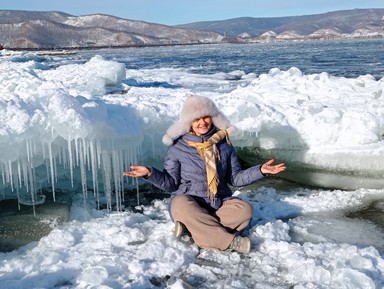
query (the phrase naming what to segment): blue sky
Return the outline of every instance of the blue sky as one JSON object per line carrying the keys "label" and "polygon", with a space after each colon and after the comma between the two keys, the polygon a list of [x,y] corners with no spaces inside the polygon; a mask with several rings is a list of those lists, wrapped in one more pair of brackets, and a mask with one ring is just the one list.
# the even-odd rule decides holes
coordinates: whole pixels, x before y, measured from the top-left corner
{"label": "blue sky", "polygon": [[384,0],[378,0],[269,0],[265,1],[251,0],[0,0],[0,10],[56,11],[62,11],[76,16],[99,13],[107,14],[128,19],[159,23],[169,25],[182,24],[201,21],[220,20],[245,16],[256,17],[272,17],[306,15],[322,13],[339,10],[346,10],[358,8],[384,8]]}

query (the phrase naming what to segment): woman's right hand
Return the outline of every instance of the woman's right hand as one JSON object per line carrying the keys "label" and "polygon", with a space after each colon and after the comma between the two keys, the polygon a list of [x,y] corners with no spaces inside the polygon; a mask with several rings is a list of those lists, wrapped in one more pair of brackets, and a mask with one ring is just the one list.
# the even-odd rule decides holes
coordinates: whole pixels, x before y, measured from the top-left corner
{"label": "woman's right hand", "polygon": [[148,167],[144,166],[133,166],[129,167],[133,170],[130,171],[124,172],[123,173],[124,176],[137,177],[144,177],[146,178],[150,176],[151,175],[151,171]]}

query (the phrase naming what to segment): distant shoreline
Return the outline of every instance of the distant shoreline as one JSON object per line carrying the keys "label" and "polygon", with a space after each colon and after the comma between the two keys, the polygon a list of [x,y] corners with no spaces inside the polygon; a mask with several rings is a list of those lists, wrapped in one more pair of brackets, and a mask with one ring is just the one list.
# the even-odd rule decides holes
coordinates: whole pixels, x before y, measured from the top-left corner
{"label": "distant shoreline", "polygon": [[199,45],[211,45],[234,44],[240,45],[259,44],[286,43],[296,43],[313,42],[320,41],[318,42],[333,41],[365,41],[384,40],[384,37],[365,37],[363,38],[342,38],[320,39],[294,39],[280,40],[266,41],[238,42],[223,42],[201,43],[169,44],[135,45],[109,46],[95,46],[73,47],[65,47],[43,48],[12,48],[2,47],[2,50],[17,51],[25,51],[42,52],[47,51],[43,54],[57,55],[70,54],[75,54],[77,50],[88,50],[111,49],[143,48],[158,47],[192,46]]}

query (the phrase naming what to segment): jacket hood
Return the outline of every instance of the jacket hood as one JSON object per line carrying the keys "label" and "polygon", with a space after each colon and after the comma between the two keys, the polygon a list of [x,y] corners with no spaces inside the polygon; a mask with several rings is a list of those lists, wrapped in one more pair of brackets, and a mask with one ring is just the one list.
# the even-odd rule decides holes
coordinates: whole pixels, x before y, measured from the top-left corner
{"label": "jacket hood", "polygon": [[223,129],[227,130],[228,135],[232,135],[235,131],[235,128],[230,122],[224,114],[220,111],[212,100],[206,97],[197,95],[192,95],[187,97],[183,105],[180,115],[179,120],[169,127],[167,131],[162,140],[165,145],[171,145],[175,139],[184,134],[190,131],[193,120],[206,116],[211,116],[212,120],[214,126],[219,129]]}

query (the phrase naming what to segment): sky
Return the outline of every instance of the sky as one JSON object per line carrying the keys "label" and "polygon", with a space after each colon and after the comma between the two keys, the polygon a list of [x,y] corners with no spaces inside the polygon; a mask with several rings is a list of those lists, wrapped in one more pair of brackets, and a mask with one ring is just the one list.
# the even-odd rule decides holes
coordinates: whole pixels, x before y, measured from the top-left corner
{"label": "sky", "polygon": [[384,0],[320,0],[293,0],[289,1],[285,0],[264,1],[250,0],[162,0],[71,0],[62,1],[42,0],[20,0],[14,1],[4,0],[0,0],[0,10],[7,10],[50,11],[60,11],[76,16],[94,14],[98,13],[107,14],[127,19],[158,23],[160,24],[171,25],[183,24],[202,21],[221,20],[240,17],[276,17],[306,15],[317,14],[340,10],[348,10],[358,8],[384,8]]}

